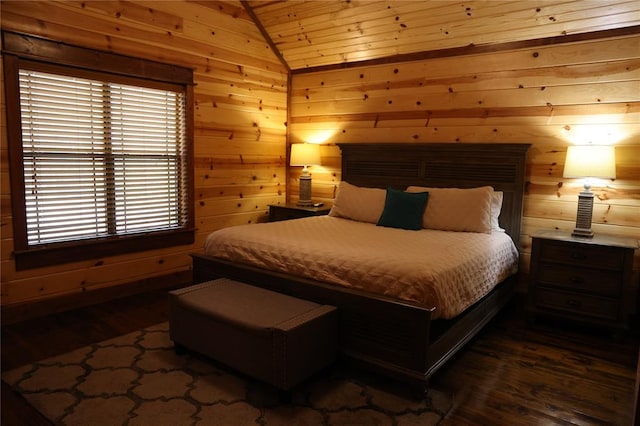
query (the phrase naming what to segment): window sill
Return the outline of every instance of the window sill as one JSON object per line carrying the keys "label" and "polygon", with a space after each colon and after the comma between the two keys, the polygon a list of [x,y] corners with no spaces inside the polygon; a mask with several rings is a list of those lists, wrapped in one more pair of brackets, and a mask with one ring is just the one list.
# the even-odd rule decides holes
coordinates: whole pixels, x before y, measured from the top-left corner
{"label": "window sill", "polygon": [[176,230],[119,237],[108,237],[103,239],[55,244],[24,250],[18,250],[14,251],[16,270],[23,270],[93,259],[99,259],[104,257],[151,250],[175,246],[192,244],[195,240],[195,229]]}

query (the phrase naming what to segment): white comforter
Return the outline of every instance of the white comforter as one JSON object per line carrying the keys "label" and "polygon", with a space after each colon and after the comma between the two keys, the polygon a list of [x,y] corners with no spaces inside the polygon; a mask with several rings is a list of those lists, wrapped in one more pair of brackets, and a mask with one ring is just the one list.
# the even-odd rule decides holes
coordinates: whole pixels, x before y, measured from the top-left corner
{"label": "white comforter", "polygon": [[381,227],[372,224],[327,216],[320,216],[286,221],[230,227],[210,233],[205,242],[205,254],[247,264],[384,295],[416,303],[429,308],[435,307],[433,318],[453,318],[488,293],[500,282],[517,271],[518,252],[510,237],[501,231],[491,234],[429,230],[412,231]]}

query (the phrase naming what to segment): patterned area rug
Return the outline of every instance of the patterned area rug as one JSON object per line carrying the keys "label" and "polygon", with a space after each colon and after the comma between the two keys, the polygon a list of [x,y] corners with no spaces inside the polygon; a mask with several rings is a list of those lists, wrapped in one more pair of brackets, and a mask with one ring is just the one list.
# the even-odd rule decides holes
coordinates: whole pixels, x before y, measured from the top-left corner
{"label": "patterned area rug", "polygon": [[168,331],[168,322],[158,325],[3,373],[1,378],[22,395],[38,410],[55,424],[76,425],[245,425],[436,425],[452,407],[452,395],[431,389],[422,401],[403,396],[400,384],[337,366],[294,388],[289,402],[278,404],[269,403],[271,393],[258,383],[196,354],[176,355]]}

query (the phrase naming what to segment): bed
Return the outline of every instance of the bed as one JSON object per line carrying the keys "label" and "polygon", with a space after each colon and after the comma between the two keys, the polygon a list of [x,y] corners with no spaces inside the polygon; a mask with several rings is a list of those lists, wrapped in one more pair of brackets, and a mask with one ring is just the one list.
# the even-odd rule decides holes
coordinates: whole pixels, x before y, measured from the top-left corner
{"label": "bed", "polygon": [[[517,250],[520,234],[524,188],[524,170],[528,144],[483,144],[353,143],[339,144],[342,154],[341,194],[345,182],[360,191],[364,189],[420,193],[431,187],[433,196],[441,189],[456,188],[472,191],[488,187],[501,194],[502,205],[494,220],[502,232],[473,233],[467,232],[444,232],[437,229],[423,229],[412,231],[357,221],[339,214],[337,202],[330,216],[236,227],[245,231],[243,237],[234,237],[238,241],[244,238],[252,251],[245,257],[235,250],[241,243],[223,243],[223,234],[237,232],[226,228],[207,238],[206,253],[193,255],[194,282],[202,282],[220,277],[228,277],[319,303],[335,305],[339,310],[341,353],[349,359],[372,368],[381,373],[424,387],[435,372],[490,321],[509,300],[515,288],[517,265]],[[394,269],[417,264],[422,252],[447,252],[432,245],[442,237],[441,247],[453,247],[446,256],[455,257],[457,240],[463,234],[470,234],[474,245],[481,248],[496,244],[497,249],[515,256],[498,268],[499,282],[485,285],[483,291],[470,295],[462,304],[446,307],[440,306],[440,290],[415,291],[415,283],[404,279],[410,274],[416,283],[427,278],[410,270]],[[371,273],[346,265],[334,272],[319,261],[318,250],[332,251],[335,262],[355,252],[357,241],[375,232],[380,242],[367,241],[366,256],[372,265],[391,264],[391,272],[370,267]],[[279,255],[272,246],[266,251],[269,255],[261,255],[258,248],[270,244],[266,235],[270,232],[276,235],[306,235],[308,242]],[[398,243],[411,248],[404,251],[407,256],[388,262],[379,261],[386,255],[373,249],[385,241],[391,242],[396,234],[410,235],[415,241]],[[332,241],[350,235],[351,241],[316,246],[308,241],[322,240],[326,241]],[[465,275],[470,280],[490,265],[474,260],[475,273]],[[378,277],[375,284],[360,285],[359,278],[367,275]],[[316,267],[289,269],[284,264],[303,265],[309,259]],[[226,254],[216,253],[215,247],[226,245]],[[449,286],[444,273],[446,269],[441,267],[443,284]],[[435,259],[431,266],[445,264],[443,259]],[[305,239],[296,238],[302,244]]]}

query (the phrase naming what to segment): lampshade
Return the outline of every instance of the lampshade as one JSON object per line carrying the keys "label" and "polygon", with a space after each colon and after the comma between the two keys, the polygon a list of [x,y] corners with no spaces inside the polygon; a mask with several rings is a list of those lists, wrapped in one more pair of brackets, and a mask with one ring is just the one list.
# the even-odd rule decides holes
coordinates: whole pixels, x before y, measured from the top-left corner
{"label": "lampshade", "polygon": [[290,166],[303,166],[320,165],[320,147],[316,144],[301,143],[299,144],[291,144]]}
{"label": "lampshade", "polygon": [[577,145],[568,147],[565,163],[563,177],[572,178],[616,178],[615,150],[614,146],[586,145]]}

